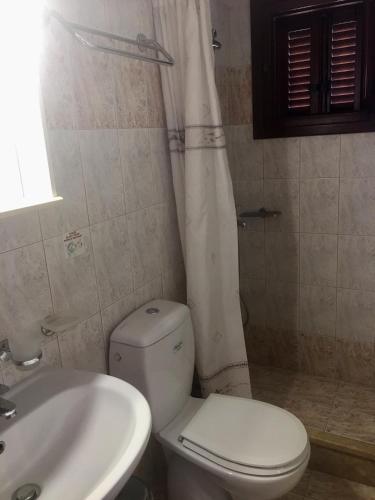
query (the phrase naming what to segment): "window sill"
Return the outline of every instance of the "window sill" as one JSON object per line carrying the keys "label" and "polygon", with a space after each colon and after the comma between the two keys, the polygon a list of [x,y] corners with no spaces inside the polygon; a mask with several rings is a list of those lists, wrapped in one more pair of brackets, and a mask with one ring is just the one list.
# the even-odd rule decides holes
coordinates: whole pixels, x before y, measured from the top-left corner
{"label": "window sill", "polygon": [[12,216],[29,211],[34,210],[43,206],[56,203],[61,201],[64,199],[60,196],[56,196],[50,198],[38,200],[26,200],[26,199],[22,202],[16,205],[7,207],[0,207],[0,219],[3,218]]}

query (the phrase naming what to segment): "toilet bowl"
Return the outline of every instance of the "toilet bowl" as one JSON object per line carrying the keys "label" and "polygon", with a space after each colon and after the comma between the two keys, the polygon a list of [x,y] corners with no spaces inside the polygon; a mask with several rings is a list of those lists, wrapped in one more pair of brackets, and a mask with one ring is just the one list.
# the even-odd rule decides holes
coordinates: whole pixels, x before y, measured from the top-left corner
{"label": "toilet bowl", "polygon": [[281,408],[255,400],[216,394],[211,394],[206,400],[190,397],[194,365],[194,348],[193,331],[189,309],[184,305],[166,301],[156,300],[137,310],[122,322],[112,334],[110,348],[110,373],[129,382],[142,392],[149,402],[153,419],[153,433],[163,446],[168,462],[169,500],[270,500],[279,498],[294,488],[301,478],[307,466],[310,455],[310,446],[305,428],[295,416]]}
{"label": "toilet bowl", "polygon": [[[192,469],[186,466],[187,461],[206,471],[211,482],[218,484],[222,489],[231,494],[230,498],[238,500],[269,500],[279,498],[294,488],[302,477],[310,457],[310,448],[306,432],[300,421],[293,415],[280,408],[258,401],[219,395],[212,395],[206,400],[190,398],[182,412],[156,436],[166,449],[184,459],[186,472],[185,477],[192,473]],[[180,461],[180,468],[184,468],[184,462]]]}

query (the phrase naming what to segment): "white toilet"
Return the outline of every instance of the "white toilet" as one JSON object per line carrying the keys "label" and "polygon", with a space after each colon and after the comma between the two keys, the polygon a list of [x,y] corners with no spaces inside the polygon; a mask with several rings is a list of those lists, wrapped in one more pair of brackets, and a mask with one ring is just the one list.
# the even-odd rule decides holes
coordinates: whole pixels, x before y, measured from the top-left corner
{"label": "white toilet", "polygon": [[194,366],[194,340],[190,311],[185,305],[162,300],[155,300],[139,309],[126,318],[114,331],[111,337],[110,354],[110,374],[129,382],[142,392],[150,404],[153,422],[153,432],[157,440],[162,443],[168,460],[168,476],[169,500],[269,500],[279,498],[294,488],[302,476],[310,458],[310,446],[305,428],[295,416],[278,407],[254,400],[216,394],[212,394],[206,400],[190,397]]}

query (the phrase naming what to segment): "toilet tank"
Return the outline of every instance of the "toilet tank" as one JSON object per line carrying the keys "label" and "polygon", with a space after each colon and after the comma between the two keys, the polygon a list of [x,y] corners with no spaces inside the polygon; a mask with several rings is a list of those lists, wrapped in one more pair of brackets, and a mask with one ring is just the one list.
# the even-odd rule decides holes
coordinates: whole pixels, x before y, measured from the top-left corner
{"label": "toilet tank", "polygon": [[155,300],[138,309],[117,326],[111,336],[109,359],[110,374],[128,382],[141,391],[146,398],[151,409],[154,432],[158,432],[174,419],[182,409],[190,396],[193,377],[194,363],[194,344],[192,323],[189,309],[186,305],[163,300]]}

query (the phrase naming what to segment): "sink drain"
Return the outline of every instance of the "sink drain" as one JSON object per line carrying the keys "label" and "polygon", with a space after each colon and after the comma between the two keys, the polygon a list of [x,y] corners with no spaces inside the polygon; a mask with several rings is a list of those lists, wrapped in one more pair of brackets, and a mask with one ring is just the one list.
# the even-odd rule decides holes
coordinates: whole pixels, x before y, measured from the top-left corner
{"label": "sink drain", "polygon": [[12,496],[12,500],[33,500],[37,499],[40,495],[41,493],[41,489],[38,485],[34,484],[27,484],[22,486],[15,491]]}

